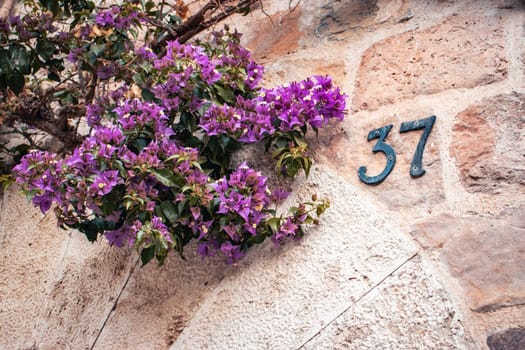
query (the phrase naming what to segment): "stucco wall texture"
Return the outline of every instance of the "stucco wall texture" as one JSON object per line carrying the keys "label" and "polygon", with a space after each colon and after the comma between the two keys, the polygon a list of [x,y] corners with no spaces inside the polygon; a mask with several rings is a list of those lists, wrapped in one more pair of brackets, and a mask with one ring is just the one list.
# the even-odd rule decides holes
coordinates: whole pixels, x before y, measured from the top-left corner
{"label": "stucco wall texture", "polygon": [[[335,123],[310,139],[316,163],[309,178],[300,177],[292,184],[295,191],[284,206],[309,198],[312,193],[329,198],[332,204],[319,226],[308,228],[304,240],[276,248],[269,242],[253,249],[241,262],[229,267],[218,257],[202,261],[189,246],[186,262],[173,254],[162,268],[151,264],[141,268],[135,251],[114,249],[102,240],[91,245],[80,233],[59,230],[52,215],[44,216],[30,205],[14,186],[0,196],[0,349],[441,349],[485,349],[513,341],[516,349],[524,347],[525,309],[525,3],[521,1],[380,1],[333,1],[264,1],[247,16],[233,16],[226,23],[244,33],[243,42],[266,67],[265,85],[272,86],[318,74],[329,74],[347,95],[348,113],[345,122]],[[387,139],[397,153],[396,167],[382,184],[372,187],[359,181],[356,169],[366,165],[368,174],[379,174],[385,165],[385,156],[370,152],[376,141],[367,142],[368,131],[390,124],[394,126]],[[400,123],[432,116],[437,116],[423,155],[424,176],[415,179],[409,176],[410,164],[422,132],[399,133]],[[267,157],[255,151],[239,156],[254,165],[267,167]]]}

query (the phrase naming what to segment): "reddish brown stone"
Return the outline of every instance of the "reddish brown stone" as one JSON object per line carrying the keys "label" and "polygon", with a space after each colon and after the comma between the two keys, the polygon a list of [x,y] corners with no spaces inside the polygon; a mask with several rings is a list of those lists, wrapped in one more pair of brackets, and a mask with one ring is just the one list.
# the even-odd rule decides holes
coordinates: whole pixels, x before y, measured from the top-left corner
{"label": "reddish brown stone", "polygon": [[[440,258],[452,276],[457,278],[464,290],[469,307],[475,311],[482,312],[490,311],[506,306],[518,305],[525,303],[525,275],[522,270],[525,265],[525,229],[512,226],[513,218],[491,219],[476,217],[467,217],[457,218],[450,216],[440,216],[421,220],[415,223],[411,233],[420,243],[424,248],[436,250]],[[514,215],[523,216],[525,212],[521,210]]]}
{"label": "reddish brown stone", "polygon": [[248,40],[245,46],[253,52],[254,59],[260,59],[272,57],[277,57],[294,52],[299,48],[299,40],[303,34],[300,29],[299,25],[299,21],[301,17],[301,7],[297,7],[292,13],[288,10],[277,13],[268,17],[264,17],[254,22],[253,25],[257,30]]}
{"label": "reddish brown stone", "polygon": [[525,168],[524,164],[525,142],[523,131],[525,124],[525,94],[514,94],[510,95],[502,95],[484,100],[481,104],[472,106],[458,114],[455,118],[455,124],[453,128],[453,138],[450,148],[450,153],[456,160],[462,182],[469,192],[499,193],[509,185],[516,186],[522,191],[525,184]]}
{"label": "reddish brown stone", "polygon": [[385,39],[370,47],[363,55],[357,77],[353,105],[353,110],[366,109],[373,110],[383,105],[390,104],[419,95],[427,95],[454,88],[470,88],[480,85],[484,85],[505,79],[507,75],[508,65],[505,55],[504,20],[498,17],[454,16],[441,24],[421,31],[411,31]]}

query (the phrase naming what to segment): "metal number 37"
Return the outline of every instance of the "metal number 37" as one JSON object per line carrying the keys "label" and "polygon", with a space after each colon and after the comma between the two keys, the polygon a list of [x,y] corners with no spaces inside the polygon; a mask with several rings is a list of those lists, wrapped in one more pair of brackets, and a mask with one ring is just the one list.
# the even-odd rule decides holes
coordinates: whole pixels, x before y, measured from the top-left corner
{"label": "metal number 37", "polygon": [[[384,142],[393,125],[391,124],[381,128],[372,130],[368,134],[368,141],[378,138],[378,140],[372,149],[372,153],[383,152],[387,158],[387,162],[383,171],[379,174],[375,176],[366,176],[366,167],[362,166],[358,168],[359,179],[363,182],[369,185],[377,185],[384,181],[393,169],[396,161],[396,155],[394,149],[388,144]],[[422,164],[422,159],[425,146],[429,135],[436,119],[435,115],[430,117],[414,121],[406,122],[401,123],[400,133],[416,130],[424,129],[423,133],[418,143],[410,168],[410,174],[414,179],[425,174]]]}

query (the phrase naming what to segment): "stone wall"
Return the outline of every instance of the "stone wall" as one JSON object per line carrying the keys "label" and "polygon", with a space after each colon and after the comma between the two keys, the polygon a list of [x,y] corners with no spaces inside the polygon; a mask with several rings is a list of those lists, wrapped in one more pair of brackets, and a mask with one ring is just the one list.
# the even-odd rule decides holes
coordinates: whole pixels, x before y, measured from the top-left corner
{"label": "stone wall", "polygon": [[[52,215],[44,216],[29,206],[13,187],[0,200],[0,255],[2,279],[0,283],[0,349],[305,349],[433,348],[483,349],[514,340],[514,348],[524,347],[525,309],[525,7],[524,1],[477,1],[343,0],[320,2],[266,1],[246,17],[236,16],[227,21],[244,33],[243,41],[266,68],[266,85],[271,86],[317,74],[329,74],[348,96],[348,117],[311,138],[316,163],[310,177],[296,180],[296,195],[288,200],[288,205],[315,192],[331,199],[332,205],[319,227],[311,228],[301,242],[276,249],[269,243],[253,249],[238,265],[227,266],[219,259],[202,260],[189,250],[186,262],[173,255],[162,268],[151,264],[141,269],[134,251],[117,251],[101,241],[91,246],[79,233],[57,230]],[[380,174],[385,165],[385,156],[371,151],[376,141],[366,142],[369,131],[392,123],[393,127],[385,141],[393,147],[398,158],[391,174],[377,187],[360,182],[357,169],[366,165],[368,175]],[[423,155],[424,177],[410,177],[411,162],[422,131],[399,133],[401,123],[431,116],[437,116]]]}

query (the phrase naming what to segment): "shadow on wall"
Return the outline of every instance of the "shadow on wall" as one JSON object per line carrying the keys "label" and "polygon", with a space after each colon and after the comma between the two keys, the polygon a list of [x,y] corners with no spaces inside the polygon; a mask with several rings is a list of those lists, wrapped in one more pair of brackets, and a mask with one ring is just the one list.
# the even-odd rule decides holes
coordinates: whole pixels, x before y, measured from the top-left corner
{"label": "shadow on wall", "polygon": [[[176,337],[207,295],[220,281],[228,269],[221,260],[212,258],[202,262],[191,245],[187,250],[187,262],[174,255],[159,269],[154,263],[139,269],[137,254],[131,250],[113,248],[102,238],[93,244],[89,243],[82,234],[75,231],[68,232],[56,227],[56,219],[52,213],[44,216],[36,209],[12,186],[0,195],[0,270],[3,276],[9,276],[0,280],[0,323],[2,330],[0,348],[26,349],[36,345],[40,348],[89,348],[96,342],[97,348],[127,348],[132,345],[142,343],[154,348],[167,348]],[[138,329],[142,332],[128,332]]]}

